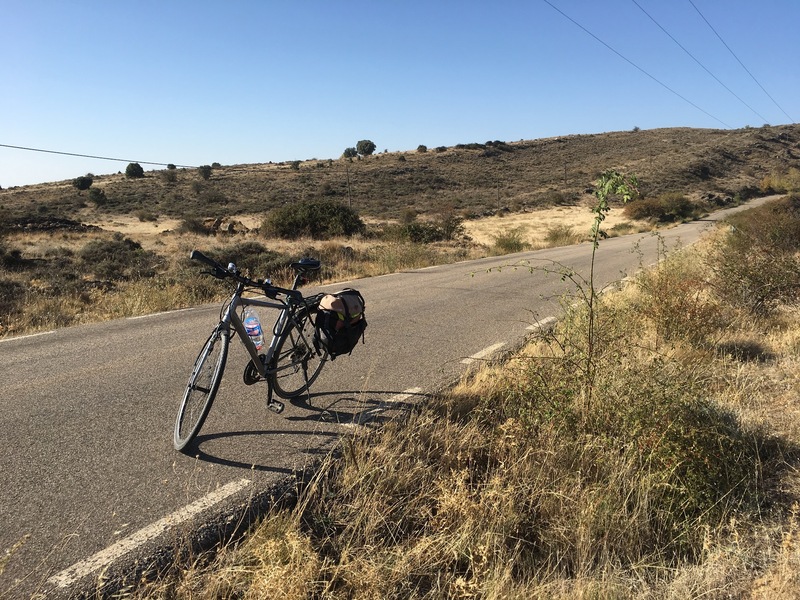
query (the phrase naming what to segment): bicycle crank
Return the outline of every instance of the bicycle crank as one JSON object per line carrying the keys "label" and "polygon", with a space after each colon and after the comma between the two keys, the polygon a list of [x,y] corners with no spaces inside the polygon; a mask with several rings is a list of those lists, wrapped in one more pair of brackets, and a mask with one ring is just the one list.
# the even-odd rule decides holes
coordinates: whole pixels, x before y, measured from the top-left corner
{"label": "bicycle crank", "polygon": [[[245,368],[243,375],[243,380],[244,384],[249,386],[264,380],[259,373],[252,359],[250,360]],[[263,354],[258,355],[263,365],[266,359],[266,356]]]}

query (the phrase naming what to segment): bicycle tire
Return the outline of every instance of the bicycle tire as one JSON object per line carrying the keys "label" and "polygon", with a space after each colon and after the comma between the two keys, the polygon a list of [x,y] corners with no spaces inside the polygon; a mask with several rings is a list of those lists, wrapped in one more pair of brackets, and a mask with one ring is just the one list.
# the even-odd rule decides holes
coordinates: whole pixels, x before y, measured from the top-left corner
{"label": "bicycle tire", "polygon": [[229,330],[220,325],[210,335],[194,363],[177,415],[174,432],[174,446],[176,450],[183,452],[191,443],[199,432],[208,414],[219,387],[225,367],[230,338]]}
{"label": "bicycle tire", "polygon": [[301,310],[293,322],[289,324],[278,342],[272,364],[270,379],[274,392],[280,397],[286,399],[294,398],[307,390],[319,375],[328,357],[328,353],[323,349],[317,349],[314,344],[315,327],[312,316],[316,312],[316,308]]}

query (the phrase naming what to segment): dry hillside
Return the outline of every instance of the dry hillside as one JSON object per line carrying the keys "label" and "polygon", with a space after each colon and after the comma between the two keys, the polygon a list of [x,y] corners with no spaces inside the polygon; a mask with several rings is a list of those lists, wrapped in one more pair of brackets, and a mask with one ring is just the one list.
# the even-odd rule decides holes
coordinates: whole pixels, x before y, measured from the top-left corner
{"label": "dry hillside", "polygon": [[349,202],[365,217],[399,217],[410,208],[422,215],[453,209],[468,217],[494,212],[502,207],[517,210],[556,204],[570,204],[580,200],[603,170],[613,168],[638,175],[646,197],[677,191],[695,198],[713,196],[720,198],[751,195],[766,176],[797,166],[800,153],[800,125],[788,125],[734,130],[675,128],[567,136],[548,139],[460,144],[456,146],[380,153],[360,159],[310,160],[289,163],[216,166],[206,181],[193,169],[150,171],[142,179],[129,179],[123,174],[96,176],[92,187],[103,191],[106,199],[102,206],[90,201],[89,191],[79,192],[69,180],[0,190],[0,215],[5,224],[49,216],[95,221],[103,215],[139,214],[140,218],[213,217],[262,213],[272,208],[305,198],[330,197]]}

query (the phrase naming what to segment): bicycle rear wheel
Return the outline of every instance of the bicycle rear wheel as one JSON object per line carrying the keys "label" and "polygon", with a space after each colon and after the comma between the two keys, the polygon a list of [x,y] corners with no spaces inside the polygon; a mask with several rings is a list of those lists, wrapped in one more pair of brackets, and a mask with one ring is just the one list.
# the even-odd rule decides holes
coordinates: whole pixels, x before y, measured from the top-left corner
{"label": "bicycle rear wheel", "polygon": [[323,367],[328,357],[327,351],[315,348],[314,341],[315,329],[313,319],[316,309],[303,309],[287,327],[278,343],[272,365],[271,382],[276,395],[286,399],[295,397],[307,390],[316,379]]}
{"label": "bicycle rear wheel", "polygon": [[229,330],[220,324],[212,333],[195,361],[177,416],[174,432],[174,446],[176,450],[184,451],[199,432],[209,412],[218,389],[223,374],[226,361],[229,343]]}

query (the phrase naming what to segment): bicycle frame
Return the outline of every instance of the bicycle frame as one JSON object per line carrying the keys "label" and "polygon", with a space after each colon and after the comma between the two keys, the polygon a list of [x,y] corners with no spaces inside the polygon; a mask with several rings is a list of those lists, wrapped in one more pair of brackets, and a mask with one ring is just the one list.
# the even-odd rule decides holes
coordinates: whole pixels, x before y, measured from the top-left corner
{"label": "bicycle frame", "polygon": [[[276,370],[270,370],[269,366],[272,362],[280,338],[291,319],[291,308],[290,303],[243,297],[244,288],[243,284],[238,284],[229,304],[222,317],[220,323],[228,327],[232,326],[244,345],[260,377],[265,378]],[[272,330],[272,338],[264,353],[265,357],[263,362],[255,345],[247,333],[239,314],[239,309],[247,306],[278,309],[281,311]]]}

